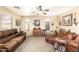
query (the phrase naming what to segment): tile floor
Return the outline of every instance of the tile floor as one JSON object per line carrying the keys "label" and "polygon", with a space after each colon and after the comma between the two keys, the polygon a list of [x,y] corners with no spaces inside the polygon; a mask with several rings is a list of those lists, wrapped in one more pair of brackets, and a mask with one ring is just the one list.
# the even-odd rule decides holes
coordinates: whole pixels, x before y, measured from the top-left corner
{"label": "tile floor", "polygon": [[25,41],[17,48],[15,52],[54,52],[54,48],[53,45],[50,44],[45,41],[45,37],[27,37]]}

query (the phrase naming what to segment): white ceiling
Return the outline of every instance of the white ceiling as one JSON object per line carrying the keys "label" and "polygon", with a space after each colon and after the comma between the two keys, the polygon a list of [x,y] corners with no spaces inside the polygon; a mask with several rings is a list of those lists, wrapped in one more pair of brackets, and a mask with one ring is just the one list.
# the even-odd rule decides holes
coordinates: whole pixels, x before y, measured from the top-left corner
{"label": "white ceiling", "polygon": [[[7,6],[9,7],[5,7],[7,8],[18,14],[22,16],[29,16],[33,15],[33,12],[36,11],[36,7],[38,6],[20,6],[19,5],[20,9],[13,8],[13,6]],[[47,15],[48,16],[58,15],[66,12],[72,9],[73,8],[75,7],[71,6],[42,6],[46,9],[49,9],[50,10]]]}

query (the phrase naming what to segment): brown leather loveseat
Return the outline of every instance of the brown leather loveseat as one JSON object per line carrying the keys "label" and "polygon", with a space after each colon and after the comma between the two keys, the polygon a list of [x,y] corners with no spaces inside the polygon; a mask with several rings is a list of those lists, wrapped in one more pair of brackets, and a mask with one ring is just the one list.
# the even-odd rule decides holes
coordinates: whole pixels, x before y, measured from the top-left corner
{"label": "brown leather loveseat", "polygon": [[24,41],[26,37],[26,33],[22,32],[23,31],[19,32],[18,31],[17,29],[9,29],[11,30],[0,31],[0,51],[5,51],[3,52],[8,51],[10,52],[13,51]]}

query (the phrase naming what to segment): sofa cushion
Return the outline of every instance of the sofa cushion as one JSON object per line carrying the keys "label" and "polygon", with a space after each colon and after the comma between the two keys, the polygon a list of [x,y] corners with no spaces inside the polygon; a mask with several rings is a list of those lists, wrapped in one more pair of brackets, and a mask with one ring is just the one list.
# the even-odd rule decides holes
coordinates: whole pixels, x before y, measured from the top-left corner
{"label": "sofa cushion", "polygon": [[67,37],[68,40],[72,40],[73,38],[72,34],[68,34]]}
{"label": "sofa cushion", "polygon": [[25,36],[19,36],[13,39],[14,40],[15,40],[20,44],[22,41],[23,43],[24,37]]}
{"label": "sofa cushion", "polygon": [[72,40],[68,42],[67,47],[67,51],[69,52],[73,52],[77,51],[78,47],[79,49],[79,44],[77,43],[73,40]]}
{"label": "sofa cushion", "polygon": [[15,33],[13,34],[18,33],[18,30],[17,29],[13,29],[11,30]]}
{"label": "sofa cushion", "polygon": [[18,36],[19,36],[20,33],[15,33],[16,38]]}
{"label": "sofa cushion", "polygon": [[0,43],[4,43],[18,36],[19,34],[20,33],[16,33],[16,34],[8,36],[5,38],[0,39]]}
{"label": "sofa cushion", "polygon": [[0,44],[3,43],[7,42],[8,40],[6,38],[2,38],[1,40],[0,38]]}
{"label": "sofa cushion", "polygon": [[3,32],[0,32],[0,39],[4,37],[4,36]]}
{"label": "sofa cushion", "polygon": [[11,35],[17,33],[18,33],[17,29],[13,29],[9,30],[9,31]]}
{"label": "sofa cushion", "polygon": [[10,40],[14,38],[15,36],[16,35],[11,35],[5,38],[8,40]]}
{"label": "sofa cushion", "polygon": [[10,40],[18,36],[19,34],[20,33],[16,33],[16,34],[8,36],[8,37],[5,38],[8,40]]}
{"label": "sofa cushion", "polygon": [[69,52],[77,52],[78,50],[79,49],[75,47],[70,45],[67,45],[66,51],[67,50]]}
{"label": "sofa cushion", "polygon": [[6,49],[5,44],[0,44],[0,49]]}
{"label": "sofa cushion", "polygon": [[6,37],[10,35],[11,34],[9,30],[2,31],[4,32],[4,37]]}
{"label": "sofa cushion", "polygon": [[15,33],[11,30],[9,30],[10,34],[11,35]]}
{"label": "sofa cushion", "polygon": [[7,51],[14,51],[18,45],[18,42],[15,40],[10,40],[9,42],[5,43],[5,47],[9,50]]}

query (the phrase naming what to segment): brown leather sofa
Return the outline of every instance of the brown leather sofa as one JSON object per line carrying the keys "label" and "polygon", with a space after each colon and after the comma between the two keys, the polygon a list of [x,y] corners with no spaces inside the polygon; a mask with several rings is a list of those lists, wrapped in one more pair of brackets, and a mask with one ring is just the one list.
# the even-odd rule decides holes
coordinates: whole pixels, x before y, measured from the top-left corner
{"label": "brown leather sofa", "polygon": [[18,30],[16,29],[9,29],[11,30],[0,31],[0,51],[5,51],[3,52],[7,51],[10,52],[15,50],[25,39],[26,37],[26,33],[22,32],[24,31],[18,32]]}
{"label": "brown leather sofa", "polygon": [[[67,41],[66,47],[66,51],[69,52],[73,52],[78,51],[79,47],[79,37],[76,33],[64,31],[62,31],[58,33],[57,31],[57,34],[58,35],[52,34],[56,36],[55,37],[50,35],[45,38],[47,40],[45,41],[52,44],[56,41],[57,42],[57,40],[54,39],[57,38],[58,38],[58,43],[60,40],[61,42],[60,38],[66,41]],[[62,41],[62,43],[63,43],[63,42]]]}

